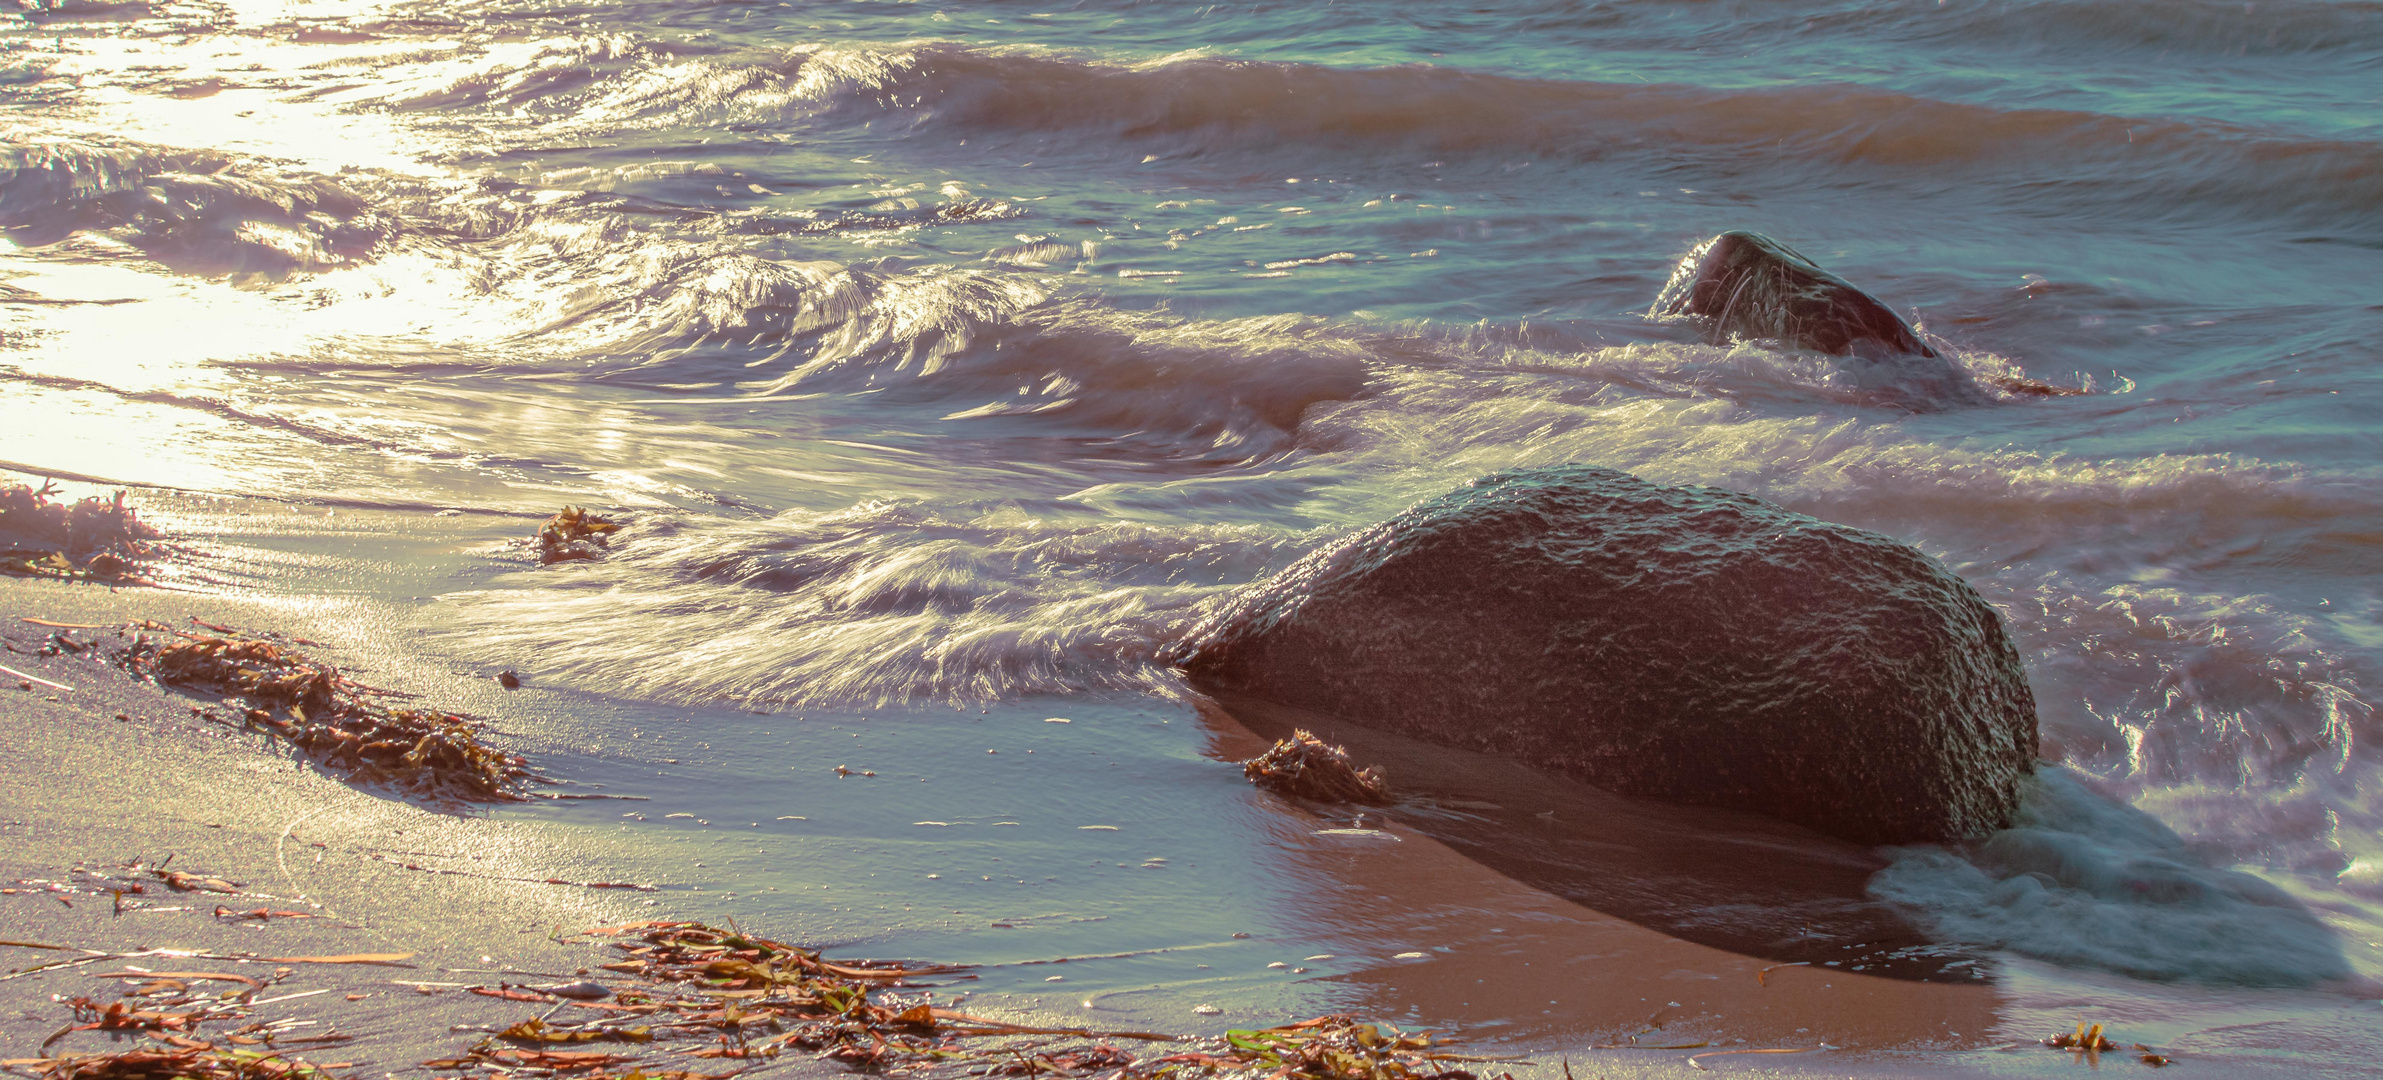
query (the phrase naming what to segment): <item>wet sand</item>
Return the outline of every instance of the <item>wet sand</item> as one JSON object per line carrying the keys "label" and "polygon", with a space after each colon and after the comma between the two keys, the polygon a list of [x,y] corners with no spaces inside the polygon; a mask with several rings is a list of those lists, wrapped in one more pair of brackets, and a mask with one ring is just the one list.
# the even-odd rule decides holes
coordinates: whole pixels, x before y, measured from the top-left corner
{"label": "wet sand", "polygon": [[[186,697],[135,682],[108,664],[70,655],[44,658],[11,651],[6,665],[73,688],[20,690],[14,677],[0,686],[0,752],[11,765],[0,805],[0,882],[0,918],[9,940],[119,953],[161,949],[285,956],[410,953],[399,965],[272,964],[148,957],[41,973],[0,982],[0,1039],[11,1057],[29,1056],[70,1017],[52,995],[113,1000],[118,985],[89,977],[100,970],[219,968],[267,979],[278,966],[293,972],[257,1000],[329,990],[256,1008],[256,1021],[297,1018],[358,1037],[353,1044],[307,1049],[312,1061],[356,1061],[360,1070],[396,1070],[453,1053],[481,1036],[448,1031],[452,1024],[510,1024],[519,1008],[461,992],[464,985],[549,981],[614,957],[583,939],[557,943],[548,935],[651,916],[630,894],[423,873],[411,852],[469,852],[479,872],[497,876],[592,880],[612,869],[592,843],[568,841],[542,824],[410,803],[349,786],[256,734],[200,720]],[[0,579],[1,640],[33,652],[50,631],[20,619],[109,624],[131,618],[271,621],[292,634],[323,633],[314,620],[266,602]],[[181,892],[123,865],[170,859],[166,868],[239,884],[238,893]],[[11,972],[78,954],[10,945],[0,949],[0,966]],[[51,1052],[86,1052],[129,1045],[98,1031],[67,1036]],[[77,868],[145,887],[118,906]],[[320,918],[225,919],[216,907],[303,912]],[[75,637],[117,644],[113,633],[85,631]],[[423,995],[413,983],[448,984]]]}
{"label": "wet sand", "polygon": [[[1209,715],[1212,723],[1237,729],[1245,719],[1263,731],[1228,738],[1227,745],[1263,747],[1277,731],[1301,726],[1388,770],[1405,806],[1371,815],[1399,847],[1397,860],[1348,859],[1326,872],[1359,905],[1368,894],[1390,907],[1429,913],[1439,896],[1460,895],[1480,910],[1509,912],[1510,924],[1473,945],[1352,977],[1385,1009],[1423,1002],[1444,1008],[1451,986],[1464,987],[1453,1019],[1490,1025],[1536,1015],[1555,1025],[1610,1032],[1598,1041],[1678,1042],[1712,1038],[1716,1045],[1815,1045],[1963,1049],[1995,1044],[1997,994],[1966,965],[1923,982],[1905,964],[1893,976],[1846,971],[1846,965],[1886,952],[1885,935],[1915,933],[1859,903],[1861,877],[1829,862],[1861,851],[1776,823],[1623,800],[1516,765],[1359,728],[1347,722],[1237,696]],[[1746,940],[1741,928],[1726,924],[1756,908],[1840,921],[1811,927],[1780,949],[1724,949],[1690,939]],[[1651,906],[1627,902],[1634,891],[1685,892],[1755,877],[1769,880],[1729,898]],[[1672,860],[1709,859],[1700,873],[1648,866],[1639,845],[1663,845]],[[1551,849],[1567,842],[1596,849],[1590,859],[1552,867]],[[1600,891],[1619,905],[1576,903],[1550,890]],[[1493,863],[1542,872],[1543,889],[1491,868]],[[1661,829],[1630,817],[1651,811],[1689,826]],[[1822,896],[1854,911],[1816,914]],[[1811,881],[1816,863],[1831,873]],[[1487,857],[1471,858],[1448,840]]]}
{"label": "wet sand", "polygon": [[[307,967],[292,976],[290,991],[338,990],[273,1006],[363,1037],[334,1056],[392,1070],[475,1041],[448,1026],[521,1019],[453,991],[422,997],[398,981],[475,982],[567,974],[609,955],[549,933],[647,917],[737,918],[760,931],[853,955],[982,963],[969,1009],[1020,1021],[1206,1032],[1335,1010],[1460,1032],[1490,1052],[1524,1055],[1516,1077],[1655,1075],[1678,1074],[1691,1052],[1806,1047],[1810,1054],[1708,1059],[1707,1065],[1753,1075],[2054,1074],[2074,1064],[2027,1041],[2074,1016],[2154,1022],[2173,1001],[2118,982],[2081,996],[2076,975],[2007,966],[1996,980],[1924,982],[1779,961],[1651,930],[1643,912],[1603,913],[1498,871],[1407,820],[1361,818],[1242,791],[1230,763],[1263,750],[1266,741],[1222,709],[1187,710],[1170,746],[1193,749],[1225,775],[1214,791],[1257,817],[1204,823],[1228,845],[1262,842],[1247,868],[1179,859],[1169,892],[1123,893],[1109,923],[985,924],[983,914],[920,924],[895,911],[942,902],[936,885],[861,880],[925,865],[911,848],[819,843],[756,859],[740,837],[707,837],[675,849],[625,825],[598,826],[623,804],[549,804],[456,812],[349,786],[262,737],[195,719],[188,702],[91,659],[9,654],[7,664],[76,689],[0,690],[0,739],[16,769],[0,796],[0,878],[66,880],[77,863],[98,870],[166,856],[265,896],[233,907],[316,905],[329,919],[227,923],[180,894],[138,897],[124,914],[92,895],[0,895],[13,939],[115,951],[168,946],[277,955],[411,951],[410,969]],[[791,780],[742,781],[723,770],[711,791],[575,742],[605,737],[606,714],[651,726],[663,712],[721,725],[734,718],[558,690],[504,691],[490,678],[495,664],[422,629],[421,598],[501,571],[503,537],[528,531],[512,521],[150,496],[187,550],[162,575],[178,592],[0,578],[9,641],[30,653],[48,632],[19,619],[98,624],[197,618],[322,640],[321,658],[493,720],[504,742],[562,781],[651,796],[655,819],[671,807],[742,806]],[[66,1020],[53,995],[92,991],[85,974],[48,973],[0,983],[0,1040],[25,1053]],[[1154,937],[1130,921],[1134,906],[1173,898],[1225,914],[1272,912],[1245,941],[1187,923],[1155,950],[1104,961],[1117,940]],[[931,771],[962,718],[915,715],[907,726],[866,728],[878,762],[910,760]],[[1013,755],[1101,734],[1099,709],[1074,701],[1072,726],[1027,721],[1040,743],[1000,742]],[[2320,1023],[2355,1022],[2355,1005],[2303,995],[2276,1005]],[[662,882],[660,895],[601,891],[493,878]],[[1274,984],[1227,973],[1277,956],[1318,970]],[[1206,812],[1187,807],[1111,805],[1109,819],[1128,824]],[[937,789],[916,785],[828,788],[849,803]],[[837,888],[815,900],[749,882],[800,880]],[[1520,812],[1580,794],[1515,792],[1507,801]],[[1186,1014],[1206,994],[1230,1009],[1215,1020]],[[2268,1063],[2234,1053],[2224,1060],[2235,1074],[2267,1071]],[[1244,895],[1253,879],[1281,885],[1271,900]],[[12,971],[52,954],[12,948]],[[889,803],[902,828],[922,810]],[[1107,842],[1069,827],[1065,844]],[[1050,971],[1066,972],[1059,994],[1043,990]],[[972,727],[965,755],[993,730]]]}
{"label": "wet sand", "polygon": [[[295,972],[259,998],[331,990],[260,1007],[255,1019],[301,1018],[358,1038],[308,1054],[315,1061],[356,1061],[363,1070],[394,1070],[455,1052],[482,1036],[449,1026],[513,1022],[517,1008],[446,987],[424,996],[412,984],[549,981],[613,958],[587,941],[555,942],[550,933],[681,912],[644,905],[647,896],[408,870],[436,855],[470,852],[471,874],[592,881],[618,879],[635,856],[605,850],[600,834],[473,808],[429,807],[350,786],[262,737],[196,718],[189,697],[130,680],[110,665],[73,655],[43,658],[10,653],[9,667],[75,688],[3,689],[0,752],[18,765],[6,786],[0,882],[21,891],[0,898],[12,940],[116,952],[170,949],[286,956],[410,952],[403,966],[237,964],[232,969],[292,967]],[[1990,991],[1777,968],[1758,981],[1764,962],[1673,939],[1518,884],[1417,833],[1403,832],[1397,861],[1338,857],[1327,847],[1305,853],[1349,910],[1310,909],[1308,918],[1341,919],[1343,932],[1403,940],[1433,937],[1428,915],[1442,896],[1506,912],[1505,948],[1464,947],[1361,971],[1344,979],[1380,1016],[1441,1012],[1449,983],[1479,982],[1456,1022],[1490,1035],[1510,1016],[1538,1015],[1557,1027],[1613,1030],[1655,1048],[1711,1041],[1710,1049],[1786,1044],[1899,1047],[1993,1024]],[[227,620],[307,636],[327,632],[277,603],[0,579],[1,637],[30,653],[51,631],[20,621]],[[0,1041],[23,1055],[70,1019],[51,995],[113,997],[88,967],[35,974],[0,985]],[[171,867],[241,884],[239,895],[176,892],[153,880],[119,912],[104,891],[49,892],[40,882],[76,883],[78,866],[123,881],[125,863],[171,857]],[[1601,1068],[1670,1070],[1690,1050],[1594,1051]],[[321,919],[224,920],[211,914],[217,906],[307,911]],[[53,1052],[121,1047],[102,1032],[61,1039]],[[9,947],[7,969],[18,970],[68,954]],[[109,963],[163,970],[214,963],[156,957]],[[1079,1012],[1026,1009],[1023,1019],[1086,1023]],[[777,1068],[835,1071],[795,1057]],[[115,643],[112,631],[81,631],[75,638]],[[1255,736],[1226,734],[1228,752]],[[1106,1001],[1101,1023],[1126,1003]]]}

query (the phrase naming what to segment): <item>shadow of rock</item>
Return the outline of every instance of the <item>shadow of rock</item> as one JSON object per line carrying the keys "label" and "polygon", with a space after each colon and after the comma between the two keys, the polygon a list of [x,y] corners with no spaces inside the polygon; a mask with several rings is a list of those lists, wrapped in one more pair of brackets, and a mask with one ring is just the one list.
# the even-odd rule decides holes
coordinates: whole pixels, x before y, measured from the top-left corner
{"label": "shadow of rock", "polygon": [[1396,799],[1390,817],[1511,878],[1595,910],[1692,942],[1782,964],[1832,965],[1890,978],[1971,982],[1977,978],[1976,951],[1942,944],[1865,890],[1871,877],[1890,863],[1875,850],[1762,816],[1721,809],[1664,804],[1620,796],[1505,758],[1448,748],[1243,694],[1211,691],[1217,705],[1261,737],[1281,740],[1300,727],[1347,748],[1359,764],[1383,766]]}

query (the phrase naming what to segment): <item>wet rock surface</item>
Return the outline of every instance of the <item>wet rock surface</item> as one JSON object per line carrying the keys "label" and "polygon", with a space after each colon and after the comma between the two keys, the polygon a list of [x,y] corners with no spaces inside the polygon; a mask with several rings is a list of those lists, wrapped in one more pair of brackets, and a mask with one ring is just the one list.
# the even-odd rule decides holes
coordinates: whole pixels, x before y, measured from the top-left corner
{"label": "wet rock surface", "polygon": [[1651,315],[1703,317],[1714,340],[1735,336],[1774,339],[1796,346],[1841,356],[1935,358],[1938,354],[1884,303],[1777,240],[1758,233],[1735,231],[1720,233],[1691,252],[1681,263],[1654,303]]}
{"label": "wet rock surface", "polygon": [[2035,705],[2018,656],[1996,615],[1970,586],[1909,545],[1715,488],[1658,486],[1609,469],[1580,465],[1488,476],[1321,550],[1233,599],[1192,631],[1178,655],[1197,688],[1254,695],[1449,746],[1512,757],[1617,792],[1763,813],[1859,843],[1909,843],[1981,836],[2008,824],[2037,747]]}

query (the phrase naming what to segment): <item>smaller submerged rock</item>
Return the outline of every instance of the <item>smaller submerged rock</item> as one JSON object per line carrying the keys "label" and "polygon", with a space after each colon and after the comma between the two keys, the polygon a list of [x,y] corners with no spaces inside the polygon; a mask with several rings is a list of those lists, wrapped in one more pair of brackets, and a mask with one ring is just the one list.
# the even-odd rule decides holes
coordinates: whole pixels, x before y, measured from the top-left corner
{"label": "smaller submerged rock", "polygon": [[1692,316],[1707,320],[1709,336],[1720,342],[1730,337],[1765,338],[1834,355],[1875,359],[1893,356],[1939,356],[1887,305],[1780,242],[1759,233],[1730,230],[1703,243],[1684,257],[1649,311],[1654,316]]}

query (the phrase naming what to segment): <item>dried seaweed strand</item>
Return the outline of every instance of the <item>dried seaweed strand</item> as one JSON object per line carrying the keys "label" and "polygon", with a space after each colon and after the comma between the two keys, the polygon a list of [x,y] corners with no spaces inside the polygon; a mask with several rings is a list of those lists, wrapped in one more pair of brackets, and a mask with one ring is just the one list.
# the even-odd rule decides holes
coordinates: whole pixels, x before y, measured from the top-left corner
{"label": "dried seaweed strand", "polygon": [[459,714],[437,710],[392,707],[374,699],[389,693],[360,683],[284,644],[233,634],[206,636],[175,630],[175,641],[140,634],[113,658],[127,670],[161,684],[213,692],[247,701],[246,720],[285,738],[330,765],[359,778],[389,783],[420,793],[487,801],[518,800],[517,786],[530,776],[524,760],[487,747],[480,739],[480,727]]}

